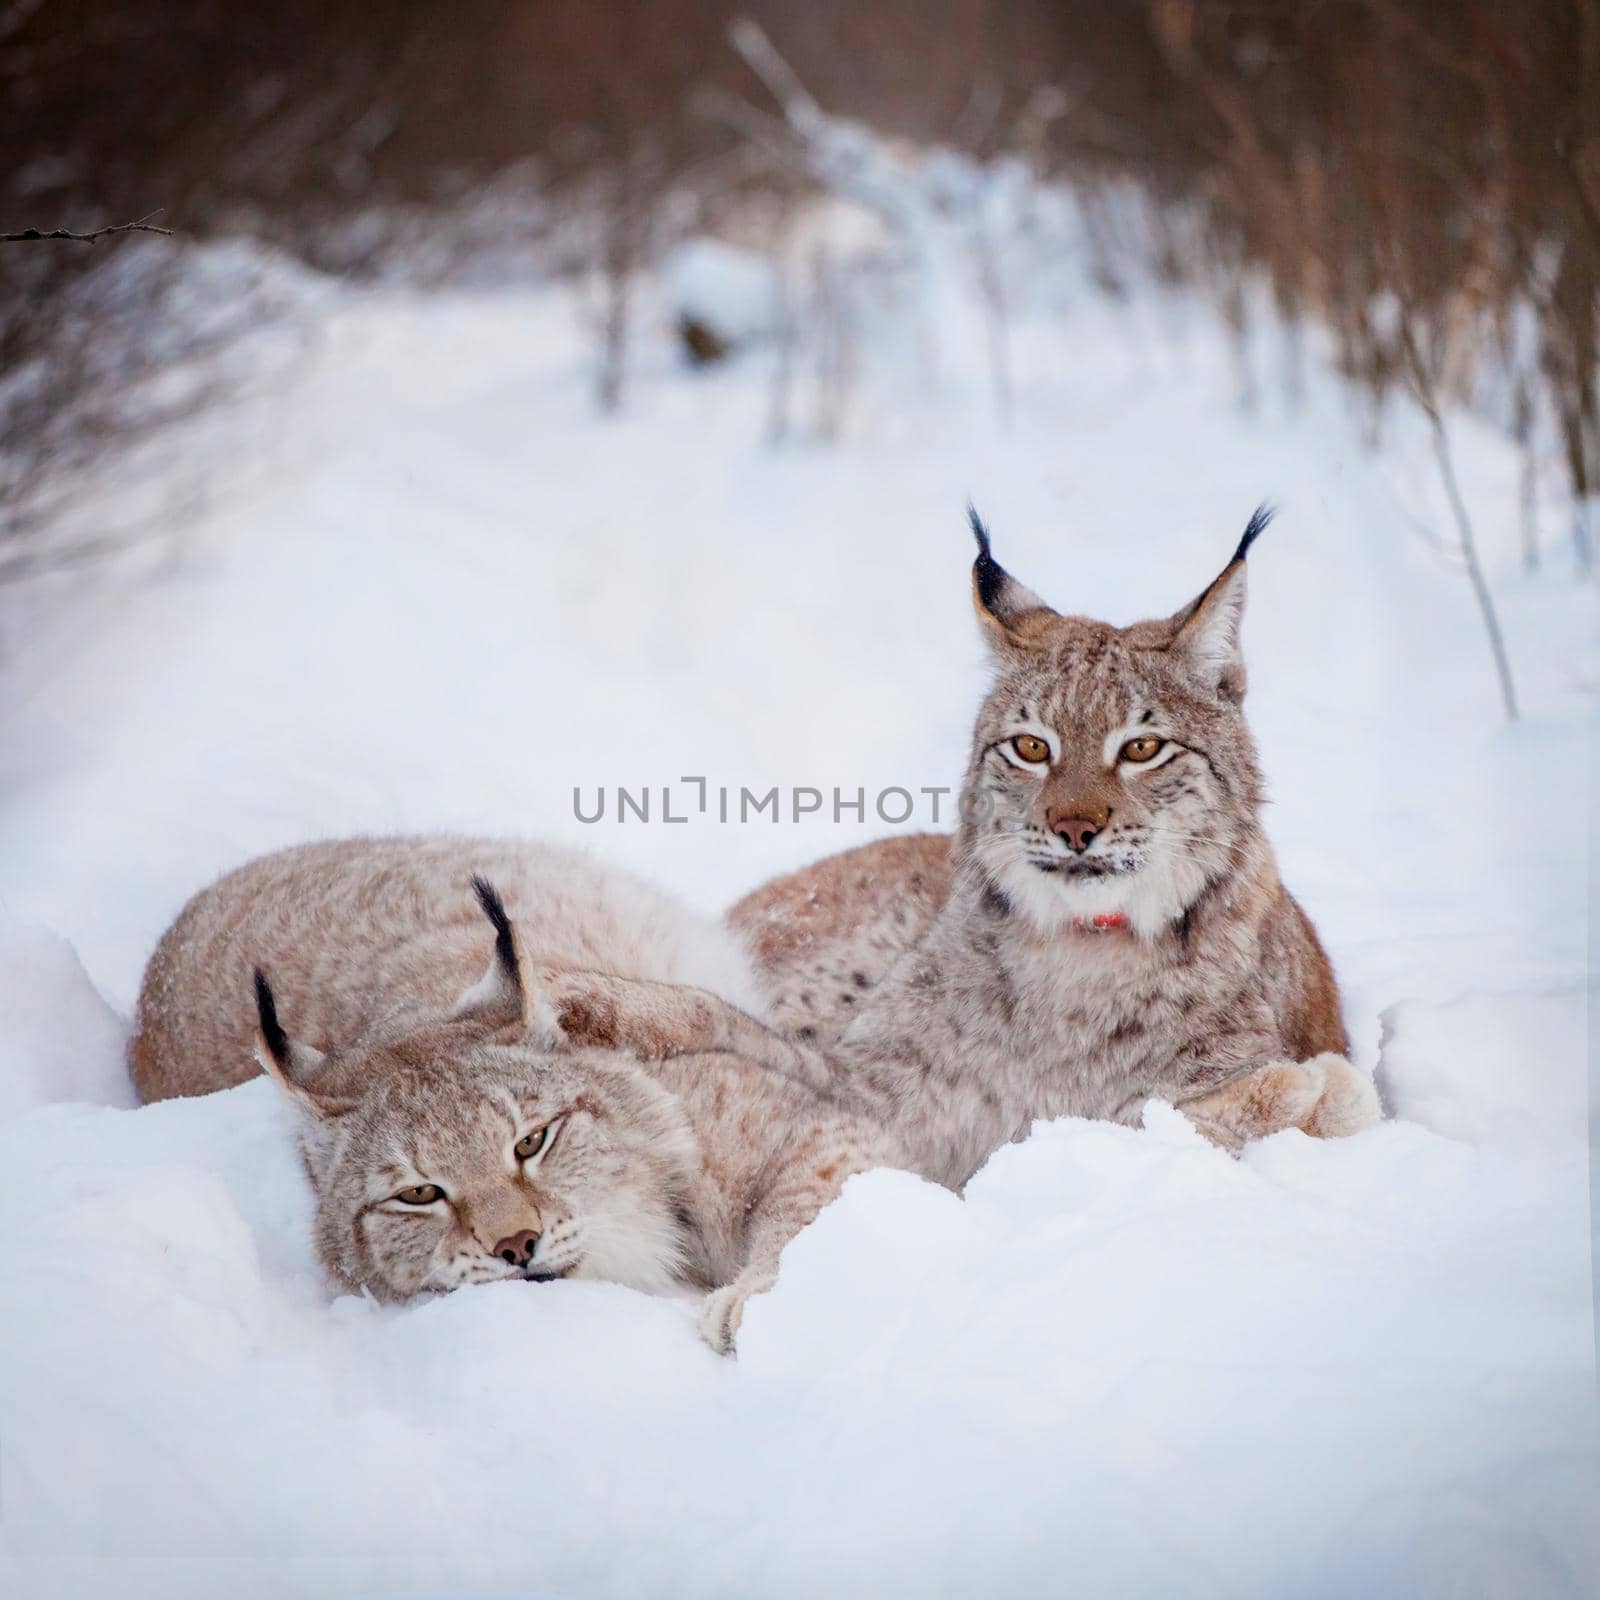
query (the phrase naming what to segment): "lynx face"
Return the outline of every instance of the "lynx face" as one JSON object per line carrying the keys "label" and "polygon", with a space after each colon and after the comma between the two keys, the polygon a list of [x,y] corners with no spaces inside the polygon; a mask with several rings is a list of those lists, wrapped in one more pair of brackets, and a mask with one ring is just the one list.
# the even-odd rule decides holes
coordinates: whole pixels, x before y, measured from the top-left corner
{"label": "lynx face", "polygon": [[1171,618],[1121,628],[1057,613],[994,564],[979,523],[980,557],[974,573],[977,604],[998,660],[999,678],[979,714],[969,771],[962,833],[998,891],[1046,930],[1070,921],[1128,926],[1147,937],[1180,916],[1209,883],[1227,874],[1255,821],[1262,781],[1241,708],[1245,678],[1237,642],[1245,595],[1244,551],[1266,524],[1258,512],[1233,562],[1197,600]]}
{"label": "lynx face", "polygon": [[339,1284],[389,1301],[503,1279],[599,1278],[658,1294],[681,1288],[686,1251],[682,1202],[699,1154],[677,1100],[620,1051],[569,1046],[538,999],[538,987],[492,889],[479,889],[500,935],[490,970],[445,1016],[396,1022],[362,1045],[326,1055],[286,1037],[266,978],[258,973],[259,1059],[301,1113],[301,1148],[317,1197],[316,1244],[325,1266]]}
{"label": "lynx face", "polygon": [[449,1047],[424,1065],[383,1071],[382,1063],[367,1063],[376,1085],[334,1129],[304,1143],[319,1202],[317,1241],[326,1266],[343,1282],[389,1300],[501,1279],[599,1278],[660,1294],[676,1282],[684,1249],[675,1209],[692,1144],[672,1101],[634,1067],[602,1050],[543,1055],[521,1046],[487,1043]]}

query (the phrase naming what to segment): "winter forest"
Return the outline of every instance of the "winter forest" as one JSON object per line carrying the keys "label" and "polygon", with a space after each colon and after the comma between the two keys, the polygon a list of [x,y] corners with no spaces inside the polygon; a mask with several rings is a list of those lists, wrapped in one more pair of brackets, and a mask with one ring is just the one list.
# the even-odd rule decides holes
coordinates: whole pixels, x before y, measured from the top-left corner
{"label": "winter forest", "polygon": [[[22,1597],[341,1597],[1593,1595],[1600,1567],[1592,1016],[1600,511],[1600,12],[1590,0],[1131,0],[495,0],[19,2],[0,8],[0,1154],[0,1584]],[[1040,1116],[992,1152],[958,1194],[909,1170],[864,1170],[784,1248],[777,1286],[749,1301],[733,1358],[707,1350],[686,1302],[609,1282],[487,1283],[399,1304],[331,1286],[312,1246],[315,1199],[287,1100],[266,1080],[142,1106],[126,1064],[146,962],[189,897],[253,856],[347,835],[527,836],[574,848],[671,892],[709,925],[760,884],[876,839],[951,831],[990,682],[969,502],[1005,571],[1058,612],[1117,624],[1173,617],[1219,575],[1262,502],[1277,514],[1251,550],[1241,642],[1271,850],[1338,974],[1349,1060],[1381,1101],[1382,1121],[1339,1139],[1286,1128],[1223,1150],[1159,1095],[1130,1121]]]}

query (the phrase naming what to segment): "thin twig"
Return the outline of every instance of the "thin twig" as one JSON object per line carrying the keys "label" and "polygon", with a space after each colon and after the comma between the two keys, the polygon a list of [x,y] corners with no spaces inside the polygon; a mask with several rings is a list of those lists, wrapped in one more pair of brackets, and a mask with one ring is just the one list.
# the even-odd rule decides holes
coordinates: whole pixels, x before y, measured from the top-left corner
{"label": "thin twig", "polygon": [[150,219],[159,214],[166,208],[160,207],[135,221],[105,227],[85,233],[64,229],[45,231],[30,227],[19,232],[0,233],[0,243],[23,242],[46,240],[66,240],[91,244],[104,237],[135,232],[143,232],[166,236],[172,236],[172,229],[152,225]]}
{"label": "thin twig", "polygon": [[1430,416],[1436,458],[1461,538],[1462,553],[1467,574],[1478,602],[1496,666],[1508,720],[1518,720],[1518,709],[1509,659],[1495,608],[1478,559],[1473,531],[1454,468],[1452,455],[1442,417],[1435,410]]}
{"label": "thin twig", "polygon": [[1456,474],[1449,439],[1431,369],[1426,365],[1410,323],[1411,309],[1403,306],[1399,333],[1414,396],[1429,423],[1436,460],[1458,530],[1462,560],[1480,611],[1495,665],[1508,721],[1518,721],[1518,709],[1512,671],[1497,613],[1478,558],[1474,530]]}

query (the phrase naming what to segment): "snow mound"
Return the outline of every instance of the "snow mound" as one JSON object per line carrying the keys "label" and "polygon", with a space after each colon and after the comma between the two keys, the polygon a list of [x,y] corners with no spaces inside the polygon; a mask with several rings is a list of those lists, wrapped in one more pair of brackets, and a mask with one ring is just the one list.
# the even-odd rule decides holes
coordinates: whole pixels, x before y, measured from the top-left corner
{"label": "snow mound", "polygon": [[63,1100],[84,1100],[111,1106],[132,1106],[138,1102],[122,1060],[127,1027],[97,991],[68,939],[21,921],[0,910],[0,1095],[0,1125],[37,1106]]}
{"label": "snow mound", "polygon": [[[951,1593],[1054,1592],[1065,1570],[1088,1592],[1279,1594],[1313,1571],[1323,1592],[1354,1592],[1378,1570],[1397,1591],[1425,1592],[1439,1570],[1485,1556],[1514,1591],[1584,1593],[1573,1493],[1600,1487],[1577,1398],[1589,1367],[1587,1308],[1569,1271],[1585,1219],[1564,1212],[1558,1182],[1537,1185],[1557,1225],[1533,1242],[1504,1213],[1529,1199],[1527,1174],[1404,1123],[1331,1144],[1281,1134],[1236,1161],[1207,1145],[1170,1108],[1152,1104],[1144,1132],[1073,1120],[1050,1125],[992,1158],[963,1200],[901,1172],[864,1175],[787,1252],[779,1288],[750,1306],[737,1362],[719,1362],[698,1343],[690,1307],[596,1284],[498,1285],[397,1308],[326,1295],[308,1250],[309,1196],[269,1086],[260,1081],[211,1098],[126,1112],[67,1106],[34,1113],[0,1137],[11,1196],[0,1295],[28,1312],[0,1323],[7,1555],[37,1595],[88,1558],[166,1564],[166,1594],[209,1593],[208,1555],[254,1573],[239,1593],[270,1592],[288,1554],[332,1563],[321,1593],[421,1584],[538,1585],[543,1594]],[[1541,1501],[1506,1472],[1524,1454],[1553,1490]],[[792,1536],[805,1560],[777,1559]]]}
{"label": "snow mound", "polygon": [[1582,1149],[1588,1137],[1589,1108],[1586,1079],[1588,1032],[1584,993],[1576,987],[1545,993],[1475,994],[1444,1003],[1405,1000],[1386,1010],[1383,1056],[1378,1076],[1379,1089],[1390,1112],[1453,1137],[1484,1145],[1515,1145],[1529,1150],[1551,1145]]}

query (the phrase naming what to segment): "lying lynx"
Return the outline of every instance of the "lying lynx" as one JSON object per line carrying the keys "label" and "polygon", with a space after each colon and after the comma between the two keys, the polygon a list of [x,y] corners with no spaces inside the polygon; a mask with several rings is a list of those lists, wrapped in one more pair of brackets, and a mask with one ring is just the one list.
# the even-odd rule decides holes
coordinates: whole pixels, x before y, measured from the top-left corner
{"label": "lying lynx", "polygon": [[1249,548],[1268,520],[1258,511],[1224,572],[1176,615],[1123,628],[1057,613],[998,567],[978,518],[974,596],[999,672],[977,720],[956,839],[896,839],[836,857],[758,890],[729,914],[755,946],[772,985],[774,1021],[797,1041],[786,1067],[894,1131],[925,1175],[958,1188],[996,1147],[1025,1133],[1034,1118],[1068,1114],[1131,1121],[1153,1094],[1177,1102],[1207,1135],[1228,1146],[1289,1126],[1323,1137],[1357,1131],[1379,1116],[1372,1083],[1349,1064],[1334,975],[1309,921],[1282,884],[1260,820],[1262,778],[1241,707],[1246,679],[1239,646]]}
{"label": "lying lynx", "polygon": [[[247,865],[194,898],[161,943],[145,977],[130,1065],[145,1100],[226,1088],[264,1068],[298,1109],[303,1158],[317,1196],[316,1249],[336,1283],[390,1300],[502,1279],[603,1278],[657,1294],[705,1293],[701,1330],[716,1349],[729,1350],[746,1298],[772,1284],[781,1248],[836,1195],[850,1173],[906,1162],[888,1136],[837,1111],[802,1086],[731,1054],[666,1054],[655,1035],[683,1036],[697,1011],[737,1014],[764,1043],[764,1029],[725,1003],[673,985],[688,978],[741,998],[754,995],[744,958],[729,937],[638,882],[553,848],[463,841],[354,840],[294,849]],[[609,973],[665,980],[632,1025],[655,1066],[647,1071],[586,1000]],[[481,870],[494,871],[520,921],[512,921]],[[562,1013],[580,1023],[588,1044],[570,1037]]]}

